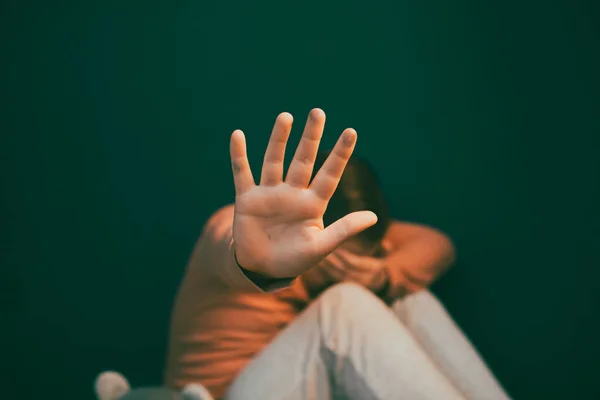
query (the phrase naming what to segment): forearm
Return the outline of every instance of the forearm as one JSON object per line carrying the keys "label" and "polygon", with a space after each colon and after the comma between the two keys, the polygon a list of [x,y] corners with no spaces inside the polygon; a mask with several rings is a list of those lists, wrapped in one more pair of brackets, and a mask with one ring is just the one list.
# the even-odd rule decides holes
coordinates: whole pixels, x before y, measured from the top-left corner
{"label": "forearm", "polygon": [[408,293],[414,292],[429,287],[436,279],[442,273],[454,262],[455,252],[451,241],[443,234],[433,231],[429,231],[415,237],[396,248],[386,256],[386,270],[389,280],[389,288],[385,296],[391,301]]}
{"label": "forearm", "polygon": [[358,276],[355,269],[354,271],[351,266],[347,265],[343,274],[340,274],[322,264],[319,264],[301,275],[302,281],[308,295],[313,299],[319,296],[325,290],[331,286],[345,281],[354,282],[367,288],[380,297],[386,294],[388,290],[390,280],[385,268],[373,268],[369,271],[361,271]]}

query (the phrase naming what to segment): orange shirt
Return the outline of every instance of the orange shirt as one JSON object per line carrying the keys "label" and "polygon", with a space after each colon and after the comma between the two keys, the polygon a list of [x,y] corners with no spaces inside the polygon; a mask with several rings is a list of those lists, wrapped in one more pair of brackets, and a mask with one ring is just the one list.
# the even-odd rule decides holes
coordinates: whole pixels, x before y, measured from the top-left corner
{"label": "orange shirt", "polygon": [[232,234],[233,206],[227,206],[216,212],[208,221],[191,257],[175,302],[172,315],[167,363],[165,377],[167,385],[180,388],[189,383],[200,382],[217,398],[222,396],[231,382],[250,360],[270,342],[276,334],[289,324],[308,303],[309,298],[301,279],[296,279],[289,287],[268,293],[259,288],[248,279],[236,264],[232,249]]}
{"label": "orange shirt", "polygon": [[[266,292],[249,280],[236,263],[234,256],[232,230],[234,210],[233,204],[219,209],[207,222],[191,256],[173,308],[165,379],[168,386],[180,388],[189,383],[201,383],[217,398],[223,396],[231,382],[251,360],[258,353],[307,306],[309,302],[330,285],[334,283],[317,268],[310,269],[286,287]],[[389,304],[403,292],[407,283],[401,268],[387,268],[389,284],[382,294],[381,298]]]}

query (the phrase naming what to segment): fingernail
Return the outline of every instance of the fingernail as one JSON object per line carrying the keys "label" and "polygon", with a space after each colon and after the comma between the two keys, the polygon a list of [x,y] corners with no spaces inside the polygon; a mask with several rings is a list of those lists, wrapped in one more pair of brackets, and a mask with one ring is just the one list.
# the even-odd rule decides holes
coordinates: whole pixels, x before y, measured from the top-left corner
{"label": "fingernail", "polygon": [[354,143],[356,139],[356,133],[357,132],[348,130],[344,132],[342,140],[343,140],[344,145],[348,146],[352,146]]}

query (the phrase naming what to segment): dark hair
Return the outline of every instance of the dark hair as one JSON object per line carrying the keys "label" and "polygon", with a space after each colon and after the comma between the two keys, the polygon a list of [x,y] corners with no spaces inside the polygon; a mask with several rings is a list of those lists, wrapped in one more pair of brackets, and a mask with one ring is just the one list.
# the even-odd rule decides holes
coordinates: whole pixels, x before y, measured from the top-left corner
{"label": "dark hair", "polygon": [[[384,236],[391,222],[388,205],[378,178],[372,166],[365,159],[352,155],[348,162],[338,186],[329,203],[323,219],[326,227],[351,212],[366,210],[373,211],[378,217],[378,223],[360,233],[357,237],[371,244],[378,244]],[[313,179],[329,155],[331,151],[318,151],[313,174]]]}

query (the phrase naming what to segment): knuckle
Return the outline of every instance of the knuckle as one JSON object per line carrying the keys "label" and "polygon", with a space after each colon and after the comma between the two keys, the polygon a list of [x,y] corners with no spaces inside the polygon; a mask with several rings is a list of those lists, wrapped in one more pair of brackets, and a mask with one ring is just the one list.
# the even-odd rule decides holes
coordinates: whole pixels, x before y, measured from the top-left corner
{"label": "knuckle", "polygon": [[297,162],[305,166],[310,166],[312,165],[314,161],[314,157],[313,152],[300,149],[302,150],[298,151],[294,158]]}
{"label": "knuckle", "polygon": [[234,173],[238,173],[242,171],[242,167],[239,161],[235,161],[235,160],[230,164],[232,164],[232,168],[234,172]]}

